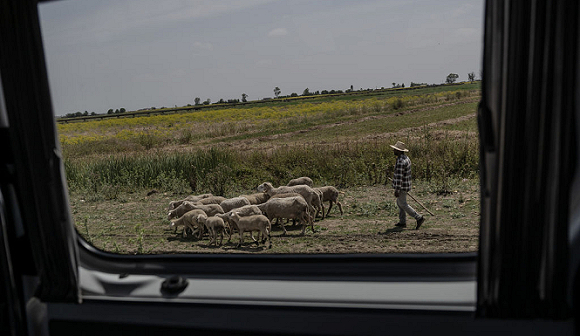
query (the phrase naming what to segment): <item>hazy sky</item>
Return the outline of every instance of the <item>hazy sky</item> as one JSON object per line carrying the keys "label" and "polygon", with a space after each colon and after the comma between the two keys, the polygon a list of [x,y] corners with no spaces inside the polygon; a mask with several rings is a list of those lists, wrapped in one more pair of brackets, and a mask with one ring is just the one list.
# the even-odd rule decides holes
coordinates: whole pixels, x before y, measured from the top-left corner
{"label": "hazy sky", "polygon": [[442,83],[451,71],[460,75],[459,80],[467,80],[467,74],[474,71],[478,78],[481,66],[483,23],[483,1],[450,0],[424,1],[323,0],[319,1],[285,0],[127,0],[71,0],[45,3],[39,6],[43,37],[55,114],[59,115],[79,111],[105,113],[109,108],[133,110],[142,108],[193,104],[195,97],[215,102],[221,99],[240,99],[245,92],[250,100],[273,97],[273,88],[279,86],[283,95],[300,94],[307,88],[311,91],[333,89],[391,87],[393,82],[409,84],[413,82]]}

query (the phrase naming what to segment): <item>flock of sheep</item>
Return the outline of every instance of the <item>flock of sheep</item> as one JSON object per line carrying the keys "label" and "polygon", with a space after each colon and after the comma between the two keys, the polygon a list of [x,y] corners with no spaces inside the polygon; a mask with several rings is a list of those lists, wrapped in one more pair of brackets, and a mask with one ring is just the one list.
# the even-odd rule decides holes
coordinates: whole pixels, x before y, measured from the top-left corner
{"label": "flock of sheep", "polygon": [[170,202],[169,207],[168,220],[172,221],[170,227],[176,231],[178,227],[183,226],[183,235],[187,236],[189,232],[200,240],[207,231],[210,240],[209,245],[218,245],[217,240],[219,234],[220,238],[219,246],[222,245],[224,233],[229,235],[228,242],[235,231],[239,233],[239,242],[236,247],[242,246],[244,232],[249,232],[252,239],[259,245],[259,241],[252,234],[257,230],[263,244],[268,240],[268,248],[271,248],[271,226],[274,219],[282,226],[284,236],[287,232],[282,219],[290,219],[302,225],[301,235],[303,236],[306,228],[309,224],[314,232],[314,220],[320,212],[322,220],[325,216],[324,202],[329,202],[328,213],[336,202],[342,216],[342,205],[338,200],[339,192],[335,187],[329,186],[314,188],[312,179],[306,176],[291,180],[288,185],[275,188],[268,182],[262,183],[257,189],[258,193],[226,199],[225,197],[210,194],[194,195],[189,196],[182,200]]}

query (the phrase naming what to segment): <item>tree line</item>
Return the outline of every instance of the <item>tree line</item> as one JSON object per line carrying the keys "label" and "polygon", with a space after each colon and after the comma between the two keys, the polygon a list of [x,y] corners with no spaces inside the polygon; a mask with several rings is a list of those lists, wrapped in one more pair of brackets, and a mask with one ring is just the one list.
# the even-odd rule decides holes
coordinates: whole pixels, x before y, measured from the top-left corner
{"label": "tree line", "polygon": [[[285,96],[281,96],[282,90],[277,85],[273,90],[276,99],[282,98],[319,95],[348,93],[356,91],[351,84],[349,89],[341,90],[324,90],[311,92],[309,88],[304,89],[301,95],[295,92]],[[245,93],[241,93],[241,99],[221,99],[213,104],[237,104],[241,102],[246,103],[249,96]],[[67,113],[65,117],[69,118],[73,117],[92,116],[98,114],[95,112],[88,113],[88,111],[82,112]],[[459,77],[459,75],[455,73],[450,73],[445,80],[445,84],[454,84]],[[194,100],[194,106],[207,105],[212,104],[211,99],[208,98],[202,102],[200,97],[196,97]],[[126,112],[125,108],[121,108],[117,109],[109,109],[106,114],[117,114]],[[392,82],[392,88],[406,88],[404,83],[398,83]],[[475,81],[475,72],[470,72],[467,77],[470,82]],[[411,82],[410,87],[429,85],[426,83],[419,83]],[[359,92],[367,91],[369,92],[374,90],[369,88],[366,89],[360,88]],[[268,100],[273,98],[263,98],[263,100]],[[152,110],[157,109],[154,107],[149,108]],[[385,86],[379,89],[384,90]],[[191,104],[187,104],[187,106],[192,106]]]}

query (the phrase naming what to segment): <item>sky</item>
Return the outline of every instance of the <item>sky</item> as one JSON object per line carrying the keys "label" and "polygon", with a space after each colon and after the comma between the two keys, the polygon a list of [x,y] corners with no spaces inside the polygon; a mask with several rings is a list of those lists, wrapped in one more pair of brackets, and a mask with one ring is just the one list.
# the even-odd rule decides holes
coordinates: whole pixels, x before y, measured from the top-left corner
{"label": "sky", "polygon": [[435,84],[443,83],[450,72],[459,74],[459,81],[466,80],[468,73],[473,72],[479,77],[482,58],[483,24],[483,1],[453,0],[403,0],[399,1],[345,0],[70,0],[44,3],[38,6],[54,111],[57,116],[79,111],[105,113],[110,109],[124,108],[128,111],[152,107],[171,107],[192,104],[197,96],[202,100],[239,99],[244,92],[250,101],[274,96],[274,87],[280,87],[281,95],[302,94],[307,87],[311,91],[357,89],[392,87],[392,83],[404,83],[407,87],[412,82]]}

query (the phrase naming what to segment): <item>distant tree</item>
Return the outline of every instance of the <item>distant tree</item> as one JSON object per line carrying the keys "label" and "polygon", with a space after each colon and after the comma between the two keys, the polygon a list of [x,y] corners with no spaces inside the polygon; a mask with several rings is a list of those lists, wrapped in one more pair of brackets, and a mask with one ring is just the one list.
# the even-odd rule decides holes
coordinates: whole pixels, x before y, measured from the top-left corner
{"label": "distant tree", "polygon": [[328,93],[333,94],[337,93],[336,92],[336,90],[332,90]]}
{"label": "distant tree", "polygon": [[446,83],[449,84],[454,83],[457,79],[459,76],[459,75],[454,73],[450,73],[446,78]]}
{"label": "distant tree", "polygon": [[114,110],[113,109],[109,109],[107,112],[107,114],[113,114],[114,112]]}
{"label": "distant tree", "polygon": [[120,111],[121,110],[117,109],[115,111],[116,114],[120,113]]}
{"label": "distant tree", "polygon": [[200,105],[201,99],[198,97],[197,96],[194,100],[195,105]]}
{"label": "distant tree", "polygon": [[120,113],[125,113],[126,111],[126,109],[124,108],[120,108],[119,112],[120,110]]}
{"label": "distant tree", "polygon": [[402,88],[405,88],[405,84],[403,82],[401,85]]}
{"label": "distant tree", "polygon": [[281,91],[282,90],[278,87],[275,87],[274,90],[273,90],[276,97],[277,99],[279,95],[280,95]]}
{"label": "distant tree", "polygon": [[247,99],[248,95],[244,93],[242,93],[242,102],[247,102]]}
{"label": "distant tree", "polygon": [[205,105],[209,105],[211,102],[210,98],[209,98],[202,103]]}
{"label": "distant tree", "polygon": [[303,92],[304,93],[301,95],[306,96],[310,95],[309,88],[306,88]]}
{"label": "distant tree", "polygon": [[298,94],[297,93],[293,93],[289,96],[292,97],[298,97]]}
{"label": "distant tree", "polygon": [[392,85],[393,89],[394,88],[396,87],[396,83],[393,82]]}
{"label": "distant tree", "polygon": [[221,103],[219,104],[224,103],[225,103],[225,102],[223,98],[219,100],[218,103]]}
{"label": "distant tree", "polygon": [[468,79],[471,83],[472,82],[475,80],[475,74],[474,72],[470,72],[469,74],[468,72]]}
{"label": "distant tree", "polygon": [[321,93],[322,94],[327,94],[330,92],[326,90],[322,90]]}
{"label": "distant tree", "polygon": [[353,85],[350,86],[350,91],[354,91]]}
{"label": "distant tree", "polygon": [[344,92],[341,90],[338,90],[335,92],[340,94]]}
{"label": "distant tree", "polygon": [[93,115],[91,116],[96,115],[97,115],[97,113],[93,111],[93,113],[92,111],[90,115]]}

